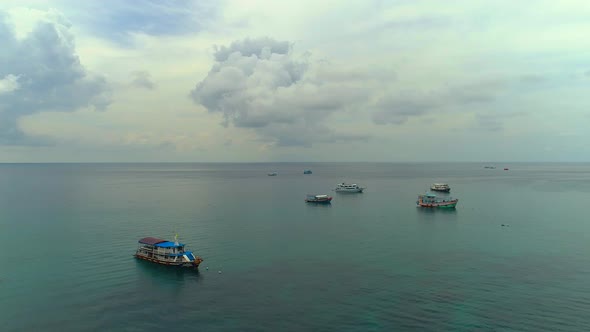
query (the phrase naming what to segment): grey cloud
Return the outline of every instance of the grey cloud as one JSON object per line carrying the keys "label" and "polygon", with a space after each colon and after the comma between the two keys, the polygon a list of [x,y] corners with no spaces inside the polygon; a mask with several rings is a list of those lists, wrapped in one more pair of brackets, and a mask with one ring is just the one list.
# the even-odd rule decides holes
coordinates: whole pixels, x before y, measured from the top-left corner
{"label": "grey cloud", "polygon": [[400,31],[404,30],[413,29],[438,29],[448,27],[453,23],[449,18],[440,16],[437,17],[433,16],[428,17],[420,17],[411,19],[399,20],[392,20],[381,24],[376,27],[376,30],[391,29]]}
{"label": "grey cloud", "polygon": [[190,92],[193,100],[207,108],[209,112],[222,114],[224,118],[224,125],[253,128],[266,139],[283,146],[310,146],[312,142],[341,140],[345,137],[333,132],[324,124],[330,115],[366,100],[368,93],[367,88],[359,84],[334,80],[323,80],[318,78],[308,57],[299,57],[293,53],[288,42],[282,42],[267,38],[259,38],[233,42],[229,47],[218,47],[215,57],[216,61],[206,77]]}
{"label": "grey cloud", "polygon": [[259,58],[263,58],[270,53],[279,54],[288,54],[291,48],[291,43],[284,41],[277,41],[271,38],[265,37],[252,39],[248,38],[241,40],[232,42],[229,47],[223,46],[215,47],[215,60],[221,62],[227,60],[232,53],[238,52],[243,56],[248,57],[255,55]]}
{"label": "grey cloud", "polygon": [[382,82],[392,82],[396,80],[396,74],[394,71],[381,67],[377,68],[373,67],[363,68],[339,68],[327,61],[323,61],[321,66],[317,69],[316,78],[321,81],[355,82],[369,82],[373,81],[381,83]]}
{"label": "grey cloud", "polygon": [[528,84],[532,84],[541,83],[547,80],[547,78],[541,75],[533,74],[529,74],[527,75],[523,75],[520,77],[520,81],[523,83]]}
{"label": "grey cloud", "polygon": [[528,115],[528,113],[519,111],[520,112],[500,112],[496,112],[478,113],[476,117],[479,128],[490,131],[501,131],[504,129],[504,125],[505,121],[516,117],[520,117]]}
{"label": "grey cloud", "polygon": [[132,79],[131,85],[138,88],[144,88],[149,90],[153,90],[156,86],[154,82],[152,81],[150,73],[146,71],[135,71],[131,73]]}
{"label": "grey cloud", "polygon": [[477,114],[477,120],[479,127],[486,130],[495,132],[503,130],[503,122],[499,117],[492,115],[487,115]]}
{"label": "grey cloud", "polygon": [[437,107],[436,98],[437,97],[424,95],[423,96],[415,95],[411,97],[406,95],[395,98],[389,97],[380,99],[376,104],[378,111],[375,112],[373,116],[373,121],[377,124],[394,124],[399,125],[404,123],[411,117],[417,117],[430,112]]}
{"label": "grey cloud", "polygon": [[17,77],[16,82],[19,87],[9,92],[0,94],[0,144],[30,144],[34,140],[26,138],[25,134],[19,129],[18,120],[23,116],[45,111],[73,111],[81,107],[92,105],[98,110],[104,109],[110,102],[109,87],[104,78],[90,75],[81,64],[75,52],[74,39],[69,30],[69,24],[63,17],[54,15],[52,21],[42,21],[37,24],[31,33],[21,40],[15,38],[15,34],[5,15],[0,15],[0,35],[3,47],[0,53],[0,78]]}
{"label": "grey cloud", "polygon": [[334,132],[332,129],[321,123],[311,123],[303,120],[299,120],[289,124],[279,124],[269,127],[266,136],[275,137],[277,146],[288,147],[298,146],[311,147],[315,144],[322,143],[342,143],[362,141],[368,141],[372,136],[364,134],[351,134]]}
{"label": "grey cloud", "polygon": [[444,112],[457,111],[461,109],[465,106],[475,106],[472,104],[484,104],[494,102],[506,87],[510,81],[506,80],[492,79],[488,79],[450,87],[445,89],[441,89],[437,91],[419,92],[414,91],[396,94],[396,95],[378,99],[371,107],[377,110],[373,113],[373,121],[377,124],[389,124],[400,125],[405,123],[412,117],[420,117],[435,112]]}

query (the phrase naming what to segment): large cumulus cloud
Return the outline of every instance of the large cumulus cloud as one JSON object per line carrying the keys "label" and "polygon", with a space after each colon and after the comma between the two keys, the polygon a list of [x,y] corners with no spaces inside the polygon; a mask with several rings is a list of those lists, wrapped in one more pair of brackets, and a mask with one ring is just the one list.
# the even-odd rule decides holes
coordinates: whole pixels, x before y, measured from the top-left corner
{"label": "large cumulus cloud", "polygon": [[0,144],[31,144],[35,141],[23,133],[18,126],[18,120],[24,116],[45,111],[73,111],[82,107],[91,106],[97,109],[104,109],[110,102],[108,85],[104,78],[89,74],[80,61],[75,50],[74,38],[70,30],[70,25],[59,13],[49,12],[46,18],[40,21],[28,35],[22,39],[18,39],[7,15],[0,11],[0,38],[2,45],[0,52]]}
{"label": "large cumulus cloud", "polygon": [[222,114],[224,118],[224,125],[253,128],[263,137],[279,145],[288,146],[309,146],[315,142],[331,142],[343,140],[366,139],[366,136],[340,133],[330,128],[328,124],[330,117],[336,112],[342,112],[366,100],[368,91],[360,83],[321,79],[308,55],[296,55],[290,43],[269,38],[237,40],[228,46],[218,47],[214,55],[216,61],[208,74],[190,93],[194,101],[206,107],[208,111]]}

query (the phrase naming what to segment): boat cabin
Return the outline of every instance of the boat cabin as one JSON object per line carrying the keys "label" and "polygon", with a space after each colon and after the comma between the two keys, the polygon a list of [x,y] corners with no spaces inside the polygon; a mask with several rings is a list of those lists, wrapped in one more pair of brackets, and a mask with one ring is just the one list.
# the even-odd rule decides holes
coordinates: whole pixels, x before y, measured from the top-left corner
{"label": "boat cabin", "polygon": [[428,194],[422,195],[421,194],[422,202],[427,203],[435,203],[436,201],[437,196],[436,195],[431,193],[426,193]]}
{"label": "boat cabin", "polygon": [[341,183],[337,185],[339,188],[350,189],[357,189],[360,187],[356,184],[349,184],[345,183]]}

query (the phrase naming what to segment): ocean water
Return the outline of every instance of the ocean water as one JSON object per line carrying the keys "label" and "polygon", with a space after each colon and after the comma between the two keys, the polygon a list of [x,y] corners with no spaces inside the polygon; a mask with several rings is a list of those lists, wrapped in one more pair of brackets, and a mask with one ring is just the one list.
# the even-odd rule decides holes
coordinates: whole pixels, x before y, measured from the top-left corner
{"label": "ocean water", "polygon": [[[484,164],[336,163],[254,164],[1,164],[0,174],[0,331],[13,331],[413,331],[590,331],[590,222],[588,210],[590,199],[590,164],[497,164],[498,169],[483,169]],[[133,259],[138,239],[149,235],[171,239],[175,234],[205,260],[198,272],[164,267]],[[437,181],[448,182],[460,203],[455,211],[417,209],[416,196]],[[330,191],[341,181],[361,183],[369,188],[362,194],[339,194]],[[306,193],[327,193],[335,196],[332,205],[313,206],[303,202]],[[302,175],[305,168],[313,169],[313,175]],[[267,177],[269,171],[279,172],[277,177]]]}

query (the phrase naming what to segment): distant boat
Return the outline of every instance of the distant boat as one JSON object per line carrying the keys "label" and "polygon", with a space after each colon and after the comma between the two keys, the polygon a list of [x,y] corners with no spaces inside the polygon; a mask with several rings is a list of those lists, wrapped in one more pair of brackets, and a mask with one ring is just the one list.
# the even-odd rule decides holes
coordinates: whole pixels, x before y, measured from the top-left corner
{"label": "distant boat", "polygon": [[509,170],[509,168],[504,168],[505,171]]}
{"label": "distant boat", "polygon": [[455,208],[458,202],[458,199],[448,198],[437,198],[436,194],[429,193],[420,195],[418,197],[417,205],[421,207],[436,208]]}
{"label": "distant boat", "polygon": [[175,242],[171,242],[166,240],[152,237],[146,237],[138,240],[139,246],[133,257],[144,260],[164,265],[182,267],[197,267],[204,260],[198,256],[196,256],[190,251],[186,251],[184,244],[178,242],[175,236]]}
{"label": "distant boat", "polygon": [[445,192],[450,192],[451,189],[450,188],[448,184],[444,183],[433,183],[430,189],[434,191]]}
{"label": "distant boat", "polygon": [[275,176],[279,175],[275,172],[272,172],[268,173],[268,176]]}
{"label": "distant boat", "polygon": [[327,195],[322,194],[320,195],[307,195],[305,202],[310,203],[329,204],[331,203],[332,197]]}
{"label": "distant boat", "polygon": [[354,184],[349,184],[342,182],[344,183],[339,183],[334,190],[334,191],[338,192],[351,193],[362,193],[365,188],[358,186],[360,185]]}
{"label": "distant boat", "polygon": [[494,166],[484,166],[484,168],[489,169],[496,169],[496,167]]}
{"label": "distant boat", "polygon": [[312,171],[308,169],[306,170],[304,170],[303,174],[312,174]]}

